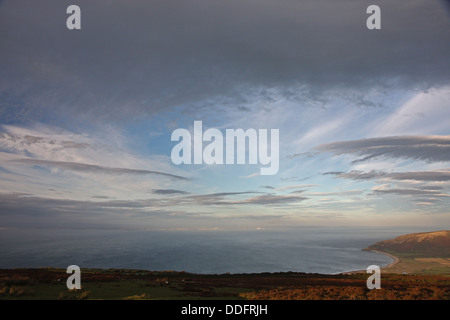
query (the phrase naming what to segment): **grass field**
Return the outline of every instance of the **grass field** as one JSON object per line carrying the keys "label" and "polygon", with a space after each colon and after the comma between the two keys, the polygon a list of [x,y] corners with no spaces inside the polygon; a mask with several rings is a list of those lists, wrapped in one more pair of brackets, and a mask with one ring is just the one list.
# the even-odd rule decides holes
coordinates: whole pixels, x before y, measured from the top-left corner
{"label": "grass field", "polygon": [[404,273],[413,274],[436,275],[442,275],[450,277],[450,259],[443,257],[419,258],[412,254],[408,254],[396,252],[391,250],[389,251],[387,250],[385,251],[397,257],[399,261],[393,265],[388,267],[384,269],[386,272],[403,274]]}

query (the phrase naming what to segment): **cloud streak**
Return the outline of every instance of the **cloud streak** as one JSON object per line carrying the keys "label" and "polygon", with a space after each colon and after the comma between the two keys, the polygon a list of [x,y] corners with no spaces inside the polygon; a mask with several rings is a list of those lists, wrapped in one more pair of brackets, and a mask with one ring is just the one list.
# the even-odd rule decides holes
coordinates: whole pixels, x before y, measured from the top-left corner
{"label": "cloud streak", "polygon": [[385,186],[382,186],[378,187],[374,187],[372,190],[374,194],[392,194],[404,196],[423,196],[444,197],[450,197],[450,195],[449,195],[438,190],[426,190],[415,188],[386,188]]}
{"label": "cloud streak", "polygon": [[121,168],[107,167],[96,165],[80,163],[71,162],[55,161],[44,160],[30,159],[17,159],[15,160],[10,160],[11,162],[21,164],[35,166],[53,167],[68,170],[84,172],[89,173],[95,173],[113,175],[122,175],[126,174],[137,175],[156,175],[178,180],[189,180],[189,178],[177,175],[161,172],[148,170]]}
{"label": "cloud streak", "polygon": [[361,162],[380,157],[391,158],[396,158],[416,160],[422,160],[428,162],[446,162],[450,161],[450,136],[433,136],[424,135],[420,136],[401,136],[372,138],[357,140],[345,141],[323,144],[317,147],[317,151],[331,153],[334,155],[343,155],[348,154],[363,157],[352,161],[354,163]]}
{"label": "cloud streak", "polygon": [[170,189],[155,189],[151,192],[154,194],[163,195],[171,195],[184,194],[188,194],[189,192],[184,191],[180,190]]}
{"label": "cloud streak", "polygon": [[426,171],[404,172],[396,172],[390,173],[378,171],[363,172],[359,171],[341,172],[329,172],[323,174],[325,175],[333,175],[339,178],[355,180],[374,180],[379,179],[404,180],[408,180],[428,182],[441,182],[450,181],[450,171],[440,170],[442,171]]}
{"label": "cloud streak", "polygon": [[247,204],[268,205],[286,205],[301,202],[308,199],[307,197],[290,195],[271,195],[263,195],[246,199],[241,201],[232,201],[222,203],[224,204]]}

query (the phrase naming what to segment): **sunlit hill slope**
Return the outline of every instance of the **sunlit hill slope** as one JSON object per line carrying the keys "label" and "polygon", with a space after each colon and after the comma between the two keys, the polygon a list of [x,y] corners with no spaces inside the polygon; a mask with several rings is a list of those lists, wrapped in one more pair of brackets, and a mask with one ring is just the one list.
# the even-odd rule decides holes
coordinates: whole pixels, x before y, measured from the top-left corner
{"label": "sunlit hill slope", "polygon": [[406,255],[412,254],[416,257],[439,257],[450,258],[450,230],[444,230],[442,231],[438,231],[403,235],[395,238],[378,242],[368,247],[367,250],[376,250],[390,253]]}

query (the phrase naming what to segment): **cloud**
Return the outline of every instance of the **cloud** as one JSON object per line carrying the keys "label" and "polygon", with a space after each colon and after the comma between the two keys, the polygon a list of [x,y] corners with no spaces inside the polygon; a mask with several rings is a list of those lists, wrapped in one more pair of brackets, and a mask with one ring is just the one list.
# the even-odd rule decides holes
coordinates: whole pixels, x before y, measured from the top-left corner
{"label": "cloud", "polygon": [[230,201],[226,204],[247,204],[268,205],[284,205],[293,203],[297,203],[309,199],[306,197],[301,196],[285,195],[271,195],[263,195],[250,198],[240,201]]}
{"label": "cloud", "polygon": [[444,187],[440,186],[421,186],[421,189],[426,190],[444,190]]}
{"label": "cloud", "polygon": [[274,215],[266,214],[258,214],[256,215],[244,215],[238,216],[235,218],[242,220],[240,219],[251,220],[257,220],[255,221],[264,220],[270,220],[283,218],[289,215],[281,214],[272,214]]}
{"label": "cloud", "polygon": [[429,202],[418,202],[415,204],[420,205],[433,205],[433,203]]}
{"label": "cloud", "polygon": [[244,191],[240,192],[224,192],[205,194],[189,195],[177,200],[177,201],[181,201],[187,204],[196,205],[225,205],[231,203],[225,198],[230,197],[240,196],[250,194],[257,194],[262,192],[254,191]]}
{"label": "cloud", "polygon": [[311,158],[317,155],[320,152],[300,152],[302,153],[298,153],[287,155],[288,160],[289,159],[294,159],[298,157],[302,157]]}
{"label": "cloud", "polygon": [[392,194],[401,195],[422,196],[427,195],[440,196],[449,196],[441,193],[437,194],[436,192],[424,190],[414,189],[404,189],[394,188],[392,189],[375,189],[372,191],[376,194]]}
{"label": "cloud", "polygon": [[282,178],[280,178],[280,181],[283,182],[300,182],[310,179],[308,178],[312,178],[310,176],[308,177],[300,178],[296,176],[292,176],[294,177]]}
{"label": "cloud", "polygon": [[404,180],[408,180],[428,182],[439,182],[450,181],[450,171],[441,170],[439,171],[426,171],[404,172],[394,172],[390,173],[378,171],[373,170],[369,172],[354,171],[346,172],[328,172],[323,175],[333,175],[339,178],[357,180],[374,180],[379,179]]}
{"label": "cloud", "polygon": [[245,191],[243,192],[227,192],[213,193],[202,195],[197,195],[192,197],[201,198],[205,198],[230,196],[243,195],[248,194],[261,193],[257,191]]}
{"label": "cloud", "polygon": [[[295,189],[309,188],[317,186],[316,184],[298,184],[296,185],[289,185],[280,187],[275,189],[277,191],[282,191],[286,190]],[[302,189],[301,191],[303,191]]]}
{"label": "cloud", "polygon": [[28,194],[20,193],[0,194],[0,215],[4,226],[27,228],[95,228],[109,229],[114,228],[149,228],[161,226],[165,226],[169,223],[174,223],[174,219],[183,223],[189,218],[203,217],[205,213],[192,213],[188,211],[171,210],[154,207],[152,202],[144,200],[128,201],[89,201],[65,199],[55,199],[35,196]]}
{"label": "cloud", "polygon": [[[317,151],[349,156],[356,164],[380,157],[435,162],[449,161],[448,145],[441,141],[449,136],[424,136],[428,134],[448,134],[447,107],[449,58],[448,16],[436,2],[424,0],[411,0],[406,3],[381,0],[383,30],[370,31],[365,27],[366,9],[371,1],[342,1],[240,0],[218,1],[201,0],[183,1],[109,0],[107,6],[102,1],[78,0],[82,13],[82,30],[72,32],[65,28],[67,2],[56,0],[3,0],[0,9],[0,71],[0,118],[3,125],[0,134],[0,192],[19,191],[31,194],[15,198],[17,211],[22,201],[22,212],[48,213],[53,212],[107,218],[109,213],[126,216],[148,213],[158,217],[202,214],[213,205],[213,213],[225,217],[272,213],[285,204],[294,210],[307,205],[317,211],[345,211],[349,204],[320,206],[318,196],[343,196],[342,202],[353,200],[359,191],[315,192],[310,197],[298,181],[313,179],[314,191],[358,189],[354,187],[335,186],[330,176],[314,176],[319,171],[330,170],[337,177],[362,181],[382,179],[402,182],[391,190],[407,190],[408,181],[447,182],[447,174],[424,172],[379,172],[344,172],[337,158],[317,157]],[[285,152],[280,184],[261,178],[233,180],[235,166],[223,173],[223,167],[174,167],[170,161],[170,129],[188,127],[198,115],[209,125],[222,129],[234,126],[243,127],[280,128],[282,151],[295,153],[290,159],[303,157],[306,161],[288,161]],[[359,137],[380,137],[380,133],[390,137],[338,142],[305,154],[304,146]],[[423,186],[419,191],[425,192],[423,201],[445,190]],[[365,213],[365,203],[362,197],[350,205]],[[37,123],[46,123],[40,129],[33,126]],[[416,94],[406,105],[402,102]],[[190,179],[194,172],[200,179]]]}
{"label": "cloud", "polygon": [[437,198],[432,197],[430,198],[417,198],[413,199],[413,201],[420,202],[437,203],[441,202],[441,199],[437,199]]}
{"label": "cloud", "polygon": [[4,132],[0,132],[0,150],[4,153],[42,160],[70,162],[99,164],[103,166],[120,167],[138,166],[144,162],[151,162],[154,166],[156,162],[149,159],[144,160],[128,150],[130,143],[118,130],[106,125],[98,126],[95,131],[91,130],[84,130],[81,127],[74,131],[65,129],[59,126],[51,126],[40,123],[34,123],[27,127],[23,126],[9,125],[2,125],[1,128]]}
{"label": "cloud", "polygon": [[[290,100],[304,101],[305,95],[298,95],[298,88],[305,84],[309,86],[308,100],[319,100],[324,90],[345,86],[363,89],[376,86],[425,87],[449,83],[448,72],[449,64],[448,15],[437,1],[413,0],[404,3],[382,0],[377,2],[385,13],[382,30],[370,31],[365,27],[366,9],[372,1],[332,1],[246,0],[212,1],[205,0],[183,1],[109,0],[107,11],[102,1],[80,0],[76,3],[82,8],[82,30],[69,33],[64,24],[66,3],[56,0],[35,1],[31,0],[9,1],[2,2],[0,38],[0,67],[3,75],[0,80],[0,118],[8,123],[66,115],[87,120],[115,119],[125,121],[165,110],[183,107],[194,113],[216,105],[231,105],[236,109],[246,110],[244,104],[257,97],[273,102],[274,96],[270,89]],[[369,105],[374,103],[363,99],[362,103]]]}
{"label": "cloud", "polygon": [[359,195],[363,193],[363,190],[344,190],[346,191],[327,192],[319,192],[307,193],[304,195],[311,196],[344,196]]}
{"label": "cloud", "polygon": [[97,165],[88,164],[71,162],[53,161],[46,160],[28,159],[17,159],[15,160],[10,160],[11,162],[21,164],[36,166],[54,167],[67,170],[79,171],[83,172],[92,173],[96,173],[114,175],[130,174],[133,175],[155,175],[162,176],[179,180],[188,180],[188,178],[181,176],[171,174],[162,172],[146,170],[123,168],[106,167]]}
{"label": "cloud", "polygon": [[385,185],[381,185],[383,186],[376,186],[372,188],[372,192],[375,194],[392,194],[406,196],[423,196],[444,197],[450,197],[450,195],[444,193],[439,190],[429,190],[417,188],[390,188]]}
{"label": "cloud", "polygon": [[429,162],[445,162],[450,161],[450,135],[440,136],[422,135],[424,136],[400,136],[373,138],[345,141],[323,144],[316,148],[321,152],[328,152],[337,155],[349,154],[363,157],[352,162],[354,163],[360,162],[379,157],[408,159],[415,160],[421,160]]}
{"label": "cloud", "polygon": [[[31,194],[21,193],[0,193],[0,216],[2,220],[2,225],[7,227],[36,228],[46,227],[69,228],[157,228],[177,225],[184,226],[188,223],[194,223],[207,224],[215,219],[223,219],[224,215],[219,211],[205,211],[204,209],[212,205],[222,206],[257,205],[280,205],[297,203],[307,199],[303,197],[266,195],[240,200],[225,199],[226,197],[239,195],[239,193],[221,193],[206,195],[176,197],[176,199],[160,199],[110,200],[106,197],[96,196],[89,200],[58,199],[35,196]],[[233,215],[233,219],[242,219],[254,220],[280,218],[285,215],[267,213],[251,215],[246,211],[240,211]],[[203,197],[204,202],[198,200]],[[206,197],[209,197],[209,201],[205,201]]]}
{"label": "cloud", "polygon": [[450,108],[447,106],[450,99],[450,86],[427,90],[415,94],[405,102],[394,112],[381,121],[378,121],[369,136],[378,136],[382,135],[386,136],[418,134],[447,134],[450,126]]}
{"label": "cloud", "polygon": [[294,203],[303,201],[308,199],[307,197],[294,195],[281,195],[267,194],[241,199],[235,199],[232,198],[250,194],[258,194],[262,192],[250,191],[245,191],[241,192],[224,192],[207,194],[189,195],[178,197],[172,200],[162,199],[151,199],[127,201],[109,201],[104,203],[105,206],[120,207],[159,207],[182,206],[209,206],[213,205],[217,206],[242,205],[281,205]]}
{"label": "cloud", "polygon": [[419,171],[415,172],[405,172],[391,173],[388,175],[391,179],[398,180],[405,180],[428,181],[450,181],[450,171]]}
{"label": "cloud", "polygon": [[[27,130],[22,134],[17,134],[4,132],[0,132],[0,139],[2,147],[9,151],[15,152],[19,151],[20,152],[24,150],[33,146],[37,146],[51,148],[57,151],[66,148],[81,149],[91,147],[88,143],[83,142],[79,142],[68,140],[60,140],[29,134],[31,130]],[[10,126],[5,126],[4,128],[15,131],[18,129]]]}
{"label": "cloud", "polygon": [[260,176],[260,173],[258,172],[256,173],[255,173],[245,176],[239,176],[239,178],[244,179],[248,179]]}
{"label": "cloud", "polygon": [[172,166],[169,157],[152,155],[141,151],[141,146],[116,128],[104,124],[94,129],[79,128],[75,130],[69,130],[61,127],[38,123],[33,123],[27,127],[12,125],[2,125],[0,135],[0,158],[1,166],[6,170],[0,170],[1,179],[3,180],[2,191],[16,191],[27,192],[40,196],[48,196],[46,191],[49,187],[62,192],[68,197],[79,199],[87,199],[93,195],[101,195],[118,199],[122,198],[127,199],[148,196],[148,190],[159,189],[163,186],[167,188],[178,189],[169,184],[173,182],[188,182],[192,181],[181,168]]}
{"label": "cloud", "polygon": [[283,195],[267,194],[246,198],[232,199],[234,198],[244,196],[250,194],[259,194],[262,192],[252,191],[245,191],[241,192],[224,192],[207,194],[189,195],[178,197],[173,200],[147,200],[139,202],[140,205],[150,203],[154,206],[212,206],[210,205],[218,206],[241,205],[281,205],[304,201],[308,199],[307,197],[294,195]]}
{"label": "cloud", "polygon": [[[346,115],[339,118],[335,118],[326,122],[323,122],[318,125],[314,127],[304,134],[293,143],[299,149],[305,148],[306,145],[317,144],[320,140],[327,136],[332,136],[336,134],[340,130],[353,120],[351,112],[342,112]],[[308,157],[310,155],[307,153],[296,153],[298,154],[289,155],[287,158],[292,159],[299,156],[304,156]]]}
{"label": "cloud", "polygon": [[154,194],[165,195],[182,194],[188,194],[189,192],[184,191],[180,190],[170,189],[155,189],[151,192]]}
{"label": "cloud", "polygon": [[381,178],[386,177],[386,173],[381,172],[377,171],[366,172],[356,171],[353,171],[349,172],[327,172],[322,174],[325,175],[333,175],[339,178],[349,179],[356,180],[368,180]]}
{"label": "cloud", "polygon": [[[13,126],[4,126],[0,127],[7,132],[0,132],[0,145],[1,151],[13,154],[17,154],[41,158],[52,158],[53,160],[70,159],[79,159],[89,154],[96,146],[93,145],[93,139],[83,135],[71,133],[60,129],[47,127],[39,124],[36,129]],[[51,129],[52,133],[49,132]]]}

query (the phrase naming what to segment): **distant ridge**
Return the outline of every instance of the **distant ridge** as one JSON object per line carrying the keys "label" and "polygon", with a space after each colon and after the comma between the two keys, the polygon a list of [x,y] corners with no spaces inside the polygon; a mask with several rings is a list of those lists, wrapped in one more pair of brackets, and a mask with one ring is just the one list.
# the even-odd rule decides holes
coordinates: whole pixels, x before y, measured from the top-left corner
{"label": "distant ridge", "polygon": [[391,239],[378,242],[366,248],[365,250],[372,250],[385,252],[389,253],[406,255],[410,254],[416,257],[439,257],[450,258],[450,230],[437,231],[420,233],[416,233],[404,235]]}

